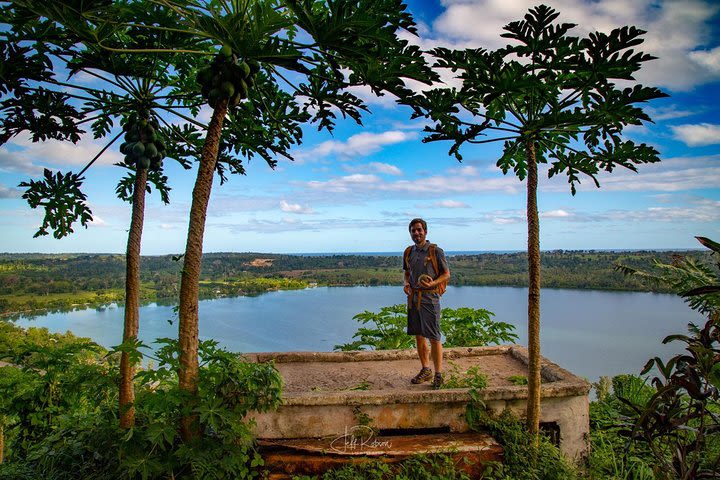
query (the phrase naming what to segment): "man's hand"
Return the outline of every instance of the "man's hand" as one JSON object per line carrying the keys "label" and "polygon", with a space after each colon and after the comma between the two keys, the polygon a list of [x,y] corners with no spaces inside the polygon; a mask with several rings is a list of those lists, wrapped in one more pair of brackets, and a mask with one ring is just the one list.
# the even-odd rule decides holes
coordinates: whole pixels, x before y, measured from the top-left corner
{"label": "man's hand", "polygon": [[409,296],[411,294],[411,290],[410,285],[406,283],[404,286],[404,290],[405,294]]}
{"label": "man's hand", "polygon": [[436,283],[429,275],[425,274],[424,274],[419,277],[419,283],[420,287],[425,289],[429,289],[433,288],[436,284]]}

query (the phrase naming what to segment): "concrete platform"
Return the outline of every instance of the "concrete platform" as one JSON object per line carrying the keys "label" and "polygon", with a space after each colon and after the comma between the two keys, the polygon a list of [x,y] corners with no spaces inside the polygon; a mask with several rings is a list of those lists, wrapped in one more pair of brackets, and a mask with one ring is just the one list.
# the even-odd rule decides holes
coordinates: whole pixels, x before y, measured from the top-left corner
{"label": "concrete platform", "polygon": [[[256,434],[262,440],[321,439],[326,451],[331,450],[331,442],[353,428],[369,425],[382,436],[389,436],[398,431],[405,434],[429,432],[442,433],[465,433],[470,430],[465,420],[465,408],[470,398],[466,388],[432,390],[428,384],[413,385],[408,381],[420,368],[414,350],[386,350],[388,351],[259,353],[246,356],[253,361],[274,361],[284,380],[283,404],[277,411],[255,414]],[[586,455],[589,426],[589,383],[544,358],[542,362],[541,422],[556,429],[561,450],[571,459],[578,459]],[[447,348],[444,353],[445,372],[455,369],[462,371],[475,366],[488,377],[488,386],[479,393],[487,407],[498,413],[508,408],[519,416],[523,416],[526,408],[527,386],[514,385],[508,378],[513,375],[527,375],[527,350],[520,345],[490,347]]]}

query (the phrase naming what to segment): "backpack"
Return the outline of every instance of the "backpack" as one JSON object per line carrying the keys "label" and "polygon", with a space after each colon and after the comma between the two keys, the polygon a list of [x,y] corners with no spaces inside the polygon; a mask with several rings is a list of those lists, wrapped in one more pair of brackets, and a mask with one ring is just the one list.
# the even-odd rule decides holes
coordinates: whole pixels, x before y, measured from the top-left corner
{"label": "backpack", "polygon": [[[437,253],[436,251],[437,245],[430,242],[428,255],[426,258],[426,264],[428,260],[432,263],[435,274],[439,274],[439,267],[437,257]],[[445,292],[448,284],[447,280],[441,282],[435,287],[434,291],[440,295],[443,295]],[[404,264],[409,271],[409,256],[413,245],[406,247],[403,257],[404,257]]]}

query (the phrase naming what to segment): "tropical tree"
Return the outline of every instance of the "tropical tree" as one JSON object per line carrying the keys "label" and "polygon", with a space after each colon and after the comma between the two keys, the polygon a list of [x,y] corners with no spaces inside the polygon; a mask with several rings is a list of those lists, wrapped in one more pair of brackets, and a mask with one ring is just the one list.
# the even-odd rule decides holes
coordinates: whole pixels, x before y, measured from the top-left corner
{"label": "tropical tree", "polygon": [[[79,173],[45,171],[43,179],[20,183],[26,190],[23,196],[32,208],[43,207],[46,216],[34,237],[52,234],[59,239],[73,233],[73,223],[78,221],[85,227],[93,218],[82,189],[83,175],[123,134],[125,142],[120,145],[120,152],[126,155],[120,166],[126,171],[116,190],[118,197],[131,203],[132,209],[126,252],[124,330],[121,351],[119,398],[121,427],[130,427],[134,422],[134,371],[138,358],[133,353],[139,329],[140,257],[146,191],[150,191],[148,180],[159,190],[163,202],[169,203],[167,177],[163,174],[162,159],[169,153],[185,167],[190,168],[183,152],[168,141],[178,136],[178,131],[163,119],[160,112],[173,112],[178,115],[177,97],[166,93],[176,79],[169,69],[171,58],[150,54],[117,54],[101,51],[96,42],[100,19],[110,13],[108,2],[89,2],[85,4],[22,1],[2,7],[0,19],[10,27],[3,32],[0,47],[5,65],[15,64],[26,68],[5,69],[0,73],[5,81],[0,93],[6,96],[0,104],[0,144],[23,132],[30,133],[33,141],[53,139],[77,142],[85,132],[83,128],[89,123],[95,139],[114,135]],[[171,41],[163,31],[164,38],[150,38],[147,31],[128,32],[104,28],[104,36],[131,46],[136,42]],[[80,72],[95,79],[99,86],[91,86],[71,81]],[[119,121],[123,128],[119,133],[113,131],[114,121]],[[62,73],[67,73],[68,81],[59,79]]]}
{"label": "tropical tree", "polygon": [[617,28],[608,33],[594,32],[583,39],[569,34],[575,24],[554,22],[560,14],[543,4],[529,10],[523,20],[513,22],[504,27],[502,36],[514,42],[493,52],[480,48],[455,51],[440,47],[431,51],[437,60],[435,66],[456,71],[463,84],[460,88],[442,88],[430,90],[414,98],[415,115],[430,118],[434,124],[425,128],[424,142],[447,140],[454,142],[448,152],[461,161],[460,149],[463,145],[503,142],[503,154],[496,163],[505,175],[512,170],[527,186],[528,268],[528,302],[529,394],[527,410],[527,424],[530,431],[538,433],[540,412],[540,246],[537,202],[538,164],[549,164],[548,177],[565,173],[573,195],[584,174],[599,188],[598,176],[601,170],[612,172],[617,166],[636,171],[637,165],[659,161],[658,152],[651,146],[636,143],[623,137],[623,127],[652,121],[638,104],[666,96],[660,90],[635,83],[633,74],[654,57],[632,49],[642,43],[644,31],[632,26]]}
{"label": "tropical tree", "polygon": [[[291,158],[289,149],[302,139],[302,123],[315,123],[319,129],[333,130],[338,114],[361,123],[361,113],[367,109],[362,100],[346,89],[354,85],[369,85],[375,93],[389,92],[401,98],[411,95],[401,79],[407,77],[428,83],[437,78],[425,63],[418,48],[396,37],[399,29],[415,32],[414,23],[401,2],[394,0],[374,0],[321,2],[309,0],[206,1],[156,0],[156,4],[162,5],[176,14],[173,25],[145,25],[149,28],[171,28],[175,31],[183,31],[197,41],[198,49],[192,53],[204,54],[208,45],[215,45],[218,52],[197,74],[197,82],[213,113],[206,131],[193,193],[181,281],[179,310],[180,386],[192,398],[196,398],[198,371],[198,294],[205,220],[214,175],[218,168],[219,151],[230,147],[245,157],[260,156],[273,168],[279,156]],[[196,416],[190,415],[183,420],[182,434],[185,441],[197,436]]]}

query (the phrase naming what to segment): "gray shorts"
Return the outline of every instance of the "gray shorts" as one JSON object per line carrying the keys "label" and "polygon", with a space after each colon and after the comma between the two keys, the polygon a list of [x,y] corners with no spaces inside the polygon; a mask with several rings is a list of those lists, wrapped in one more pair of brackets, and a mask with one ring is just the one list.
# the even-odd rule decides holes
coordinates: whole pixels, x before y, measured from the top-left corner
{"label": "gray shorts", "polygon": [[407,333],[410,335],[419,335],[432,340],[441,340],[440,325],[441,309],[439,303],[422,302],[419,310],[414,306],[408,310],[408,318]]}

